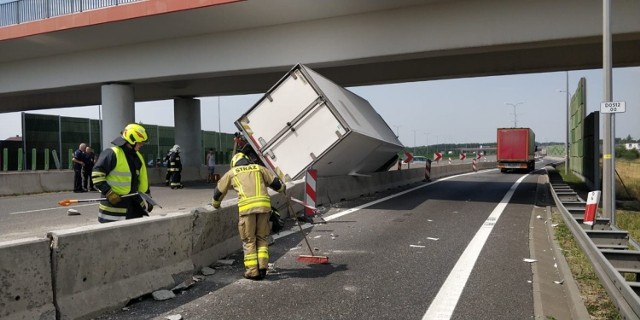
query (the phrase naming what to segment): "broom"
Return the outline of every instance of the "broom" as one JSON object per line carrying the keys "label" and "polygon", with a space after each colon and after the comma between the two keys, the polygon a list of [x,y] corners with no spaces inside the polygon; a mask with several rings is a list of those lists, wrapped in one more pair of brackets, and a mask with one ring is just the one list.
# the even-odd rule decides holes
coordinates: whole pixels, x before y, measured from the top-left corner
{"label": "broom", "polygon": [[310,252],[310,255],[299,255],[296,259],[297,261],[302,262],[316,264],[328,264],[330,259],[326,256],[322,256],[314,255],[313,250],[311,247],[306,235],[299,222],[295,217],[295,213],[293,210],[291,203],[291,198],[287,195],[287,202],[289,211],[289,215],[293,217],[301,233]]}

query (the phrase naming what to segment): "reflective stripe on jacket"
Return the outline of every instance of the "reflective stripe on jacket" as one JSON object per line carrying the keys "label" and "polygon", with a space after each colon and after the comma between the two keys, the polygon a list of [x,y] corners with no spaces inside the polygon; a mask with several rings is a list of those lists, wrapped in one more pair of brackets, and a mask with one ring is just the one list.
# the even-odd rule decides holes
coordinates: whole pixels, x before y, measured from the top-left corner
{"label": "reflective stripe on jacket", "polygon": [[[116,159],[116,166],[103,178],[100,177],[105,173],[93,171],[94,182],[104,179],[109,185],[112,191],[120,195],[130,194],[131,190],[132,176],[125,152],[121,147],[115,146],[110,148],[114,152]],[[114,205],[107,201],[101,201],[99,205],[99,210],[98,217],[103,220],[108,221],[114,221],[125,220],[129,210],[131,210],[130,204],[133,202],[136,205],[142,207],[146,204],[139,196],[128,198],[123,198],[121,202]],[[138,192],[148,192],[148,183],[146,167],[142,155],[138,152],[135,153],[140,160],[141,164],[140,170],[135,172],[138,176]]]}
{"label": "reflective stripe on jacket", "polygon": [[[107,174],[106,179],[107,183],[111,186],[112,191],[120,195],[130,194],[131,190],[131,184],[132,178],[131,173],[125,153],[120,147],[115,146],[111,148],[114,152],[117,160],[116,167]],[[135,173],[138,175],[138,189],[135,191],[144,192],[148,191],[148,181],[146,167],[144,164],[144,159],[140,153],[136,151],[136,155],[139,157],[142,164],[140,171]]]}
{"label": "reflective stripe on jacket", "polygon": [[254,164],[238,166],[231,169],[219,180],[217,188],[224,195],[228,191],[229,187],[233,187],[238,192],[238,206],[240,215],[261,212],[269,212],[271,209],[270,197],[267,188],[274,180],[273,176],[265,167]]}

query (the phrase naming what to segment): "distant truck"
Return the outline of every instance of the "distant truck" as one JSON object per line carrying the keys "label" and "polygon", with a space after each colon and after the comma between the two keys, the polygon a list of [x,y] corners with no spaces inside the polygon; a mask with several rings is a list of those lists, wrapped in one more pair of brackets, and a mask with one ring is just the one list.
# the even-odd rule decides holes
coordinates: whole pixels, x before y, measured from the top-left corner
{"label": "distant truck", "polygon": [[502,172],[518,170],[524,170],[531,173],[535,168],[535,153],[537,150],[535,143],[535,135],[532,129],[528,128],[499,128],[497,131],[497,166]]}
{"label": "distant truck", "polygon": [[388,125],[366,100],[350,91],[343,88],[304,65],[297,64],[281,79],[252,107],[234,123],[248,144],[244,147],[253,159],[269,168],[284,181],[296,180],[304,177],[306,170],[311,167],[317,170],[318,176],[365,175],[380,171],[386,171],[397,162],[398,153],[405,148]]}

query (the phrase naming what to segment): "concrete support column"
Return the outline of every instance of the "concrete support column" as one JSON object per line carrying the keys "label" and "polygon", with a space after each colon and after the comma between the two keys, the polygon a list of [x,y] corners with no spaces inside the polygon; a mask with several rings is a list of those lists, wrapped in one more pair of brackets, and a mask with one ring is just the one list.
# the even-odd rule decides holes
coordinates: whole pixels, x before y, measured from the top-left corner
{"label": "concrete support column", "polygon": [[200,108],[201,106],[201,100],[190,98],[176,98],[174,101],[174,115],[175,141],[181,148],[181,160],[184,167],[199,167],[204,163],[202,151],[201,116]]}
{"label": "concrete support column", "polygon": [[114,83],[112,84],[104,84],[101,88],[102,110],[102,135],[101,140],[103,149],[111,147],[111,141],[118,136],[127,124],[135,122],[135,105],[133,87],[127,84]]}

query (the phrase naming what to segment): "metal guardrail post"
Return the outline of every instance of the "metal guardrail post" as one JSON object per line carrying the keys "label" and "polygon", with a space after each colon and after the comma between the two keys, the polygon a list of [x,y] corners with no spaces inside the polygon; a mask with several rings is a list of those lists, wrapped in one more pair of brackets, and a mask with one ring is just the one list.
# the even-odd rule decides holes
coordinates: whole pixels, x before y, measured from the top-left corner
{"label": "metal guardrail post", "polygon": [[3,148],[3,164],[2,169],[3,171],[7,171],[8,169],[8,150],[7,148]]}
{"label": "metal guardrail post", "polygon": [[37,153],[36,148],[32,148],[32,152],[31,170],[34,171],[36,170],[37,162]]}
{"label": "metal guardrail post", "polygon": [[45,148],[44,155],[44,170],[47,171],[49,170],[49,149],[47,148]]}
{"label": "metal guardrail post", "polygon": [[18,170],[16,171],[22,171],[23,169],[23,150],[24,149],[20,148],[18,150]]}

